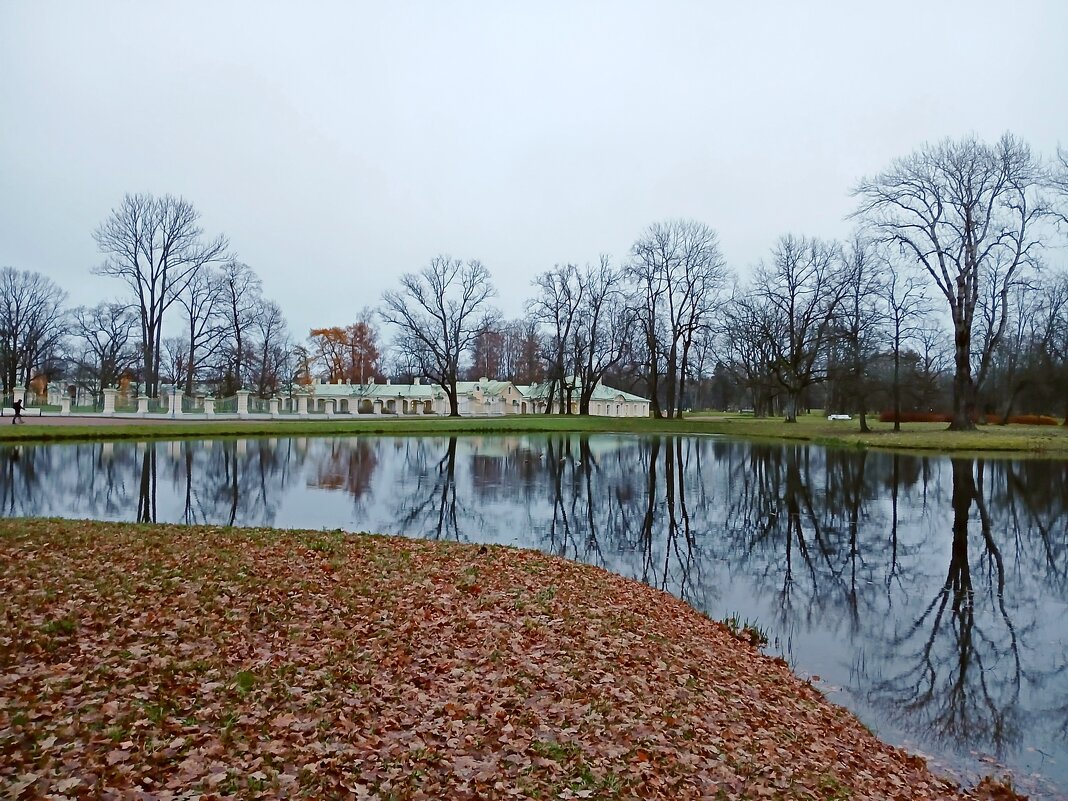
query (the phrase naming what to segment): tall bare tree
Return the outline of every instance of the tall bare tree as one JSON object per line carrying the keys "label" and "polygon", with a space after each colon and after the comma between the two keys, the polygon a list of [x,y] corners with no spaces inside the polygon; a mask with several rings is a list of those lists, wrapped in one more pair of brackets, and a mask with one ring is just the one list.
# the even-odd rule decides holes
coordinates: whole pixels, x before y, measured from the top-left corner
{"label": "tall bare tree", "polygon": [[292,359],[292,350],[290,346],[287,324],[281,308],[272,301],[265,301],[254,318],[251,331],[254,339],[254,357],[253,362],[256,389],[259,397],[265,398],[279,391],[288,378],[287,369]]}
{"label": "tall bare tree", "polygon": [[254,269],[232,257],[224,265],[222,273],[223,315],[226,321],[228,345],[226,374],[233,385],[223,388],[227,395],[245,386],[248,355],[247,331],[262,305],[262,283]]}
{"label": "tall bare tree", "polygon": [[169,195],[157,198],[149,194],[126,194],[122,201],[96,231],[94,237],[105,261],[94,270],[98,274],[119,278],[131,288],[141,316],[141,342],[146,394],[154,397],[158,392],[164,315],[197,272],[205,266],[223,260],[228,243],[222,235],[206,241],[199,223],[199,214],[189,201]]}
{"label": "tall bare tree", "polygon": [[930,304],[921,282],[906,272],[902,266],[893,260],[888,260],[886,277],[881,286],[882,302],[886,319],[886,326],[892,357],[891,397],[894,416],[894,430],[899,432],[902,407],[901,390],[901,376],[902,356],[905,349],[920,333],[922,320],[929,314]]}
{"label": "tall bare tree", "polygon": [[622,292],[625,274],[612,266],[607,256],[602,256],[597,266],[588,265],[582,274],[581,281],[583,288],[574,336],[575,371],[580,383],[579,414],[589,415],[592,396],[603,376],[620,362],[627,350],[633,313],[626,306]]}
{"label": "tall bare tree", "polygon": [[722,304],[728,275],[716,232],[705,224],[692,220],[675,220],[652,224],[633,245],[629,274],[637,286],[639,301],[637,318],[646,341],[651,408],[655,417],[664,416],[659,401],[659,376],[663,375],[667,417],[681,414],[685,397],[685,384],[690,352],[694,338],[703,327],[709,325],[714,311]]}
{"label": "tall bare tree", "polygon": [[843,257],[837,243],[789,235],[782,237],[774,248],[771,263],[764,263],[757,269],[749,295],[743,302],[753,308],[746,316],[750,323],[759,326],[756,333],[770,357],[768,366],[772,377],[785,394],[787,422],[795,422],[802,397],[807,388],[826,379],[826,355],[828,343],[835,334],[835,318],[848,291],[853,268]]}
{"label": "tall bare tree", "polygon": [[197,371],[202,368],[204,362],[218,351],[226,331],[224,324],[224,290],[223,275],[214,269],[208,268],[200,270],[192,277],[178,297],[178,302],[184,311],[187,340],[186,372],[183,379],[186,395],[193,395]]}
{"label": "tall bare tree", "polygon": [[488,303],[495,294],[488,269],[477,260],[463,261],[440,255],[431,260],[430,264],[418,273],[408,273],[401,277],[401,289],[386,291],[383,295],[383,306],[380,312],[384,320],[398,328],[399,347],[409,352],[422,373],[441,387],[450,402],[450,416],[459,416],[457,383],[460,364],[479,332],[483,330],[493,313]]}
{"label": "tall bare tree", "polygon": [[574,264],[559,265],[535,278],[533,283],[540,290],[533,303],[533,312],[547,329],[545,360],[549,366],[547,379],[549,383],[546,413],[552,412],[555,397],[559,397],[558,408],[565,414],[571,414],[574,383],[568,380],[574,378],[573,336],[585,289],[579,270]]}
{"label": "tall bare tree", "polygon": [[860,431],[869,432],[866,416],[870,399],[877,387],[875,376],[885,320],[880,300],[880,293],[884,270],[884,264],[872,243],[855,236],[844,251],[846,284],[842,300],[836,313],[831,345],[835,355],[835,363],[830,367],[838,390],[831,396],[847,410],[858,414]]}
{"label": "tall bare tree", "polygon": [[[877,237],[896,246],[923,267],[947,302],[953,326],[954,352],[953,415],[950,430],[973,430],[978,394],[989,370],[991,357],[1007,322],[1009,291],[1035,261],[1040,242],[1039,220],[1049,211],[1037,193],[1044,180],[1043,169],[1026,144],[1007,133],[992,146],[972,137],[925,147],[894,163],[877,177],[863,180],[853,192],[861,201],[856,214],[863,218]],[[990,299],[987,335],[980,347],[975,346],[976,311],[980,296]]]}
{"label": "tall bare tree", "polygon": [[20,271],[9,266],[0,269],[0,375],[5,393],[10,393],[15,385],[26,386],[57,348],[63,335],[65,314],[63,306],[67,295],[53,281],[42,274],[26,270]]}

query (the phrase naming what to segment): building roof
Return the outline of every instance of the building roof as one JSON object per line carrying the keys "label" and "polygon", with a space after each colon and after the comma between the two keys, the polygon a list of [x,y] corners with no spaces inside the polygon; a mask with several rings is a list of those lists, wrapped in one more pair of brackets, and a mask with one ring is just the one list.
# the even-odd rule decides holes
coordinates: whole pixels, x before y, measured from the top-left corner
{"label": "building roof", "polygon": [[[621,399],[627,402],[635,402],[648,403],[649,399],[607,386],[602,383],[598,382],[591,397],[592,401],[617,401]],[[547,381],[541,383],[516,387],[529,399],[544,399],[548,397],[552,382]],[[573,398],[577,400],[580,393],[580,383],[570,377],[566,381],[574,384]]]}

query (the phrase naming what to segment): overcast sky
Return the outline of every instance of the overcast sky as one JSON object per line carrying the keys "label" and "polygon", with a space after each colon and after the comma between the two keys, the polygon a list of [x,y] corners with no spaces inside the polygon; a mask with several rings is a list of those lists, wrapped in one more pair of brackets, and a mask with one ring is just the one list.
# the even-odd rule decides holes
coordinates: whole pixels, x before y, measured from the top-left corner
{"label": "overcast sky", "polygon": [[226,233],[236,253],[263,277],[265,294],[281,304],[298,338],[314,325],[346,325],[405,272],[420,269],[437,253],[483,260],[495,279],[505,314],[521,314],[532,276],[561,262],[593,262],[601,252],[621,260],[645,225],[671,217],[695,218],[717,229],[728,262],[743,272],[764,255],[781,233],[844,237],[854,183],[928,141],[973,133],[990,140],[1010,129],[1043,154],[1068,143],[1068,3],[1064,2],[649,2],[471,3],[61,2],[0,2],[0,264],[43,272],[69,291],[72,303],[92,303],[122,294],[122,284],[89,272],[101,260],[91,234],[127,191],[182,195],[200,210],[206,234]]}

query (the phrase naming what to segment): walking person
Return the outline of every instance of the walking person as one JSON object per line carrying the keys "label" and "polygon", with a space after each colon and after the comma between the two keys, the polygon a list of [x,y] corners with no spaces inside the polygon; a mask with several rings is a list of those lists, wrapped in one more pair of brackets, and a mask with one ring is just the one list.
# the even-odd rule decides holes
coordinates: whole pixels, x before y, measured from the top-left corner
{"label": "walking person", "polygon": [[21,414],[23,407],[23,402],[20,398],[13,401],[14,414],[11,425],[13,425],[17,422],[25,422]]}

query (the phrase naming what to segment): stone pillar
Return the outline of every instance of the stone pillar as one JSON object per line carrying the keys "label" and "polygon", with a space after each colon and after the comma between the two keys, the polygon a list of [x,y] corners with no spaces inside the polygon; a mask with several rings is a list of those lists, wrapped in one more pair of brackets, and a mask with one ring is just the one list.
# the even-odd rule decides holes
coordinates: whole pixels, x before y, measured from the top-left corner
{"label": "stone pillar", "polygon": [[26,394],[26,388],[19,386],[14,386],[12,394],[12,403],[16,400],[22,400],[25,406]]}
{"label": "stone pillar", "polygon": [[71,411],[71,399],[69,395],[65,394],[60,398],[60,403],[61,409],[60,413],[63,415],[70,415]]}
{"label": "stone pillar", "polygon": [[146,416],[149,411],[149,404],[150,398],[146,395],[139,395],[138,398],[137,414],[142,417]]}
{"label": "stone pillar", "polygon": [[251,391],[241,389],[236,392],[237,400],[237,413],[239,418],[243,419],[247,418],[249,414],[248,407],[248,399]]}
{"label": "stone pillar", "polygon": [[176,387],[171,390],[171,394],[166,403],[171,407],[169,410],[172,418],[180,418],[185,412],[182,411],[182,388]]}
{"label": "stone pillar", "polygon": [[118,390],[111,388],[105,388],[102,390],[103,398],[103,410],[102,414],[106,416],[113,416],[115,413],[115,403]]}
{"label": "stone pillar", "polygon": [[209,395],[204,398],[204,405],[203,407],[205,415],[210,417],[215,415],[215,399],[213,396]]}
{"label": "stone pillar", "polygon": [[331,418],[334,416],[336,408],[336,398],[324,398],[324,410],[326,418]]}
{"label": "stone pillar", "polygon": [[280,399],[277,395],[269,399],[269,407],[271,418],[278,418],[280,415]]}
{"label": "stone pillar", "polygon": [[297,406],[298,410],[297,413],[299,417],[308,417],[308,394],[301,394],[297,395]]}

